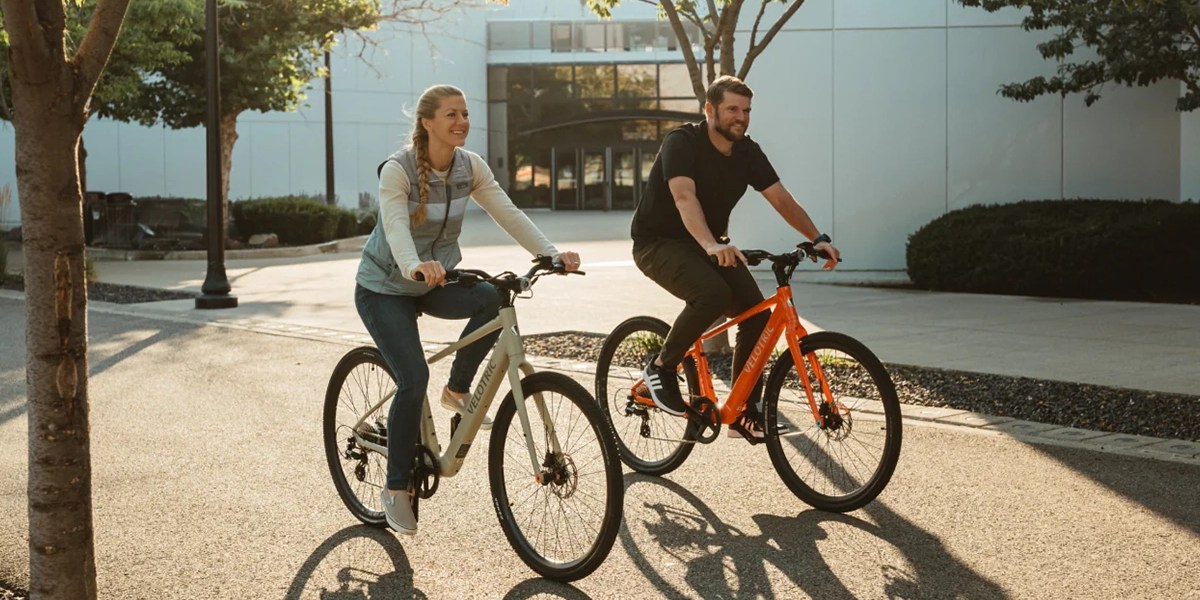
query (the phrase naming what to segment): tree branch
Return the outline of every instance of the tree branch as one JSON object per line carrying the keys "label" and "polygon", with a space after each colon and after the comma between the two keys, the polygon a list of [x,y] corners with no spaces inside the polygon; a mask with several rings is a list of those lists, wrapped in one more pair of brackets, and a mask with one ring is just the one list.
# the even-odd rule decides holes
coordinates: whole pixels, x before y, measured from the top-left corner
{"label": "tree branch", "polygon": [[756,43],[757,33],[762,19],[765,13],[765,10],[769,2],[766,0],[760,1],[760,7],[755,19],[752,27],[749,47],[753,48]]}
{"label": "tree branch", "polygon": [[744,0],[730,0],[722,14],[725,22],[724,28],[721,32],[720,53],[721,74],[733,74],[736,70],[734,66],[734,35]]}
{"label": "tree branch", "polygon": [[804,4],[804,0],[796,0],[774,24],[763,38],[760,44],[751,47],[748,51],[738,75],[740,79],[744,79],[757,56],[763,52],[773,39],[786,23],[798,10]]}
{"label": "tree branch", "polygon": [[661,0],[660,4],[666,14],[679,43],[691,76],[694,92],[698,101],[703,105],[704,99],[704,87],[701,83],[700,73],[695,57],[676,8],[672,0]]}
{"label": "tree branch", "polygon": [[[9,36],[10,68],[10,77],[27,81],[43,81],[51,75],[39,66],[49,63],[51,56],[51,48],[46,42],[47,37],[55,37],[61,40],[65,24],[65,11],[61,1],[41,0],[34,2],[27,0],[2,0],[0,6],[3,10],[5,23]],[[48,21],[57,31],[44,32],[42,12],[57,10],[59,17]],[[34,77],[44,78],[39,80],[33,80]]]}
{"label": "tree branch", "polygon": [[71,62],[76,67],[76,79],[75,102],[81,111],[92,95],[96,84],[108,61],[120,31],[130,0],[98,0],[96,9],[90,21],[84,38]]}

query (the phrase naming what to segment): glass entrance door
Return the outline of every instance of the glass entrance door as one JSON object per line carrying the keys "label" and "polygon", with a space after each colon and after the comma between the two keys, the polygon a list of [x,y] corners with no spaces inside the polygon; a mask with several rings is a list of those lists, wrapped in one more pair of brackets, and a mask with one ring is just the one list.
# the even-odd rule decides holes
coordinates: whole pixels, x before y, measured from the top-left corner
{"label": "glass entrance door", "polygon": [[552,152],[553,189],[552,208],[556,210],[575,210],[579,208],[579,192],[578,177],[579,169],[577,157],[578,153],[576,148],[554,148]]}
{"label": "glass entrance door", "polygon": [[582,153],[583,197],[583,203],[582,208],[586,210],[607,210],[610,204],[609,193],[609,163],[607,159],[608,149],[600,149],[598,150],[586,150]]}
{"label": "glass entrance door", "polygon": [[633,148],[612,148],[611,183],[611,209],[631,209],[635,207],[638,182],[636,175],[636,154]]}

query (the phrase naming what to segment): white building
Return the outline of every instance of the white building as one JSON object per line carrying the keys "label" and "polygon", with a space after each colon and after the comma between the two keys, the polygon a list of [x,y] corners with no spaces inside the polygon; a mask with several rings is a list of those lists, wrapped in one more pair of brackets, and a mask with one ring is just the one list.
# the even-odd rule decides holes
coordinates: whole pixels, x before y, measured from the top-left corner
{"label": "white building", "polygon": [[[808,0],[755,64],[747,80],[756,93],[750,134],[764,147],[785,184],[844,252],[846,269],[903,269],[906,237],[944,212],[973,204],[1049,198],[1200,198],[1200,116],[1176,114],[1173,108],[1181,87],[1173,82],[1134,90],[1109,84],[1100,102],[1086,109],[1081,98],[1047,96],[1022,104],[997,95],[999,85],[1052,71],[1033,46],[1046,36],[1022,31],[1017,10],[992,14],[947,0]],[[508,6],[490,5],[432,29],[429,37],[398,30],[379,32],[380,50],[360,61],[354,42],[340,46],[333,61],[336,190],[342,204],[355,207],[361,194],[376,195],[376,165],[406,139],[412,124],[404,112],[428,84],[453,83],[467,91],[474,129],[467,147],[484,155],[517,202],[533,208],[628,210],[636,200],[663,130],[698,110],[667,23],[655,21],[654,7],[628,0],[608,22],[597,20],[580,0],[511,0]],[[86,128],[89,189],[145,196],[205,197],[205,141],[203,129],[177,131],[93,119]],[[314,81],[308,107],[294,113],[241,115],[229,193],[233,199],[325,191],[323,81]],[[741,245],[783,249],[800,240],[751,189],[735,214],[730,234]],[[0,132],[0,184],[16,188],[12,128]],[[756,7],[746,7],[738,40],[744,45]],[[15,205],[0,220],[16,220]],[[769,6],[768,19],[782,9]]]}

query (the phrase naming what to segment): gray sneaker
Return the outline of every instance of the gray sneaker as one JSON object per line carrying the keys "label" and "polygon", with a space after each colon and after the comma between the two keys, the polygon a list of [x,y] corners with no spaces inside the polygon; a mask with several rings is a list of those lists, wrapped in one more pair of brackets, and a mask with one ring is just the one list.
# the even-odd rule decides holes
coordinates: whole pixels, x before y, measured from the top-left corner
{"label": "gray sneaker", "polygon": [[[456,399],[449,392],[449,390],[444,388],[440,402],[443,407],[454,412],[461,414],[465,414],[466,410],[466,396]],[[480,428],[484,430],[490,430],[492,426],[492,419],[485,414],[481,423]]]}
{"label": "gray sneaker", "polygon": [[388,525],[399,534],[411,536],[417,534],[417,520],[413,512],[411,502],[411,494],[406,491],[391,495],[387,489],[381,491],[380,497],[383,510]]}

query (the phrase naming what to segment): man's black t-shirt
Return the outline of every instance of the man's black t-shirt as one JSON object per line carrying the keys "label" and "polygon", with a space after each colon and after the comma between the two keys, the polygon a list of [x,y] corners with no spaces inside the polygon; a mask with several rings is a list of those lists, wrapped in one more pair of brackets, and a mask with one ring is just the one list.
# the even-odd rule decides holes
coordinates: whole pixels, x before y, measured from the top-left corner
{"label": "man's black t-shirt", "polygon": [[635,246],[661,238],[692,239],[683,222],[667,183],[673,177],[682,176],[694,179],[697,196],[709,228],[715,238],[726,234],[730,213],[750,185],[760,192],[779,181],[779,177],[758,144],[747,137],[735,142],[730,156],[722,155],[709,140],[707,121],[682,125],[668,133],[653,164],[643,195],[635,211],[631,231]]}

